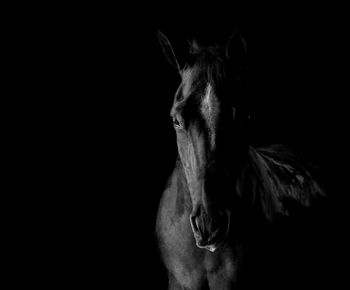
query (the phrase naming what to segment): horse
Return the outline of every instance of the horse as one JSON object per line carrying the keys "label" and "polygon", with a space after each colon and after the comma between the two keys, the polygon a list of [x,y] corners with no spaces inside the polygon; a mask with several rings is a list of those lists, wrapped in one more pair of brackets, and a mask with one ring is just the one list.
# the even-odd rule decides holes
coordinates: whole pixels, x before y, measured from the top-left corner
{"label": "horse", "polygon": [[[170,114],[176,135],[178,154],[175,166],[161,198],[157,216],[156,233],[162,258],[168,273],[169,289],[231,289],[238,284],[245,254],[244,250],[243,221],[255,212],[260,212],[259,218],[272,221],[278,216],[284,217],[290,214],[290,202],[306,207],[310,206],[310,201],[316,197],[325,195],[324,190],[311,171],[311,167],[291,149],[282,145],[273,145],[257,148],[249,145],[245,133],[248,116],[244,99],[244,88],[242,78],[244,72],[247,47],[245,39],[236,31],[229,38],[225,45],[203,46],[194,40],[190,45],[189,53],[185,64],[181,66],[168,39],[163,33],[158,32],[158,39],[165,57],[181,76],[181,82],[176,92]],[[254,211],[248,210],[254,206]]]}

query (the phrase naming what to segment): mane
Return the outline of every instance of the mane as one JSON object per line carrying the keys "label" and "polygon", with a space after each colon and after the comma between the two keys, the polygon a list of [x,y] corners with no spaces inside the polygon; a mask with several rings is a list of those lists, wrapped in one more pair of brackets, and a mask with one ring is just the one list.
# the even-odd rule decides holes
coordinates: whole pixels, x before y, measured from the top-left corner
{"label": "mane", "polygon": [[205,74],[203,76],[205,81],[210,83],[214,86],[218,86],[222,84],[227,78],[227,65],[224,56],[223,52],[223,48],[219,46],[200,46],[194,41],[191,46],[190,51],[190,55],[187,64],[186,68],[191,67],[196,67]]}
{"label": "mane", "polygon": [[237,191],[238,195],[242,196],[249,193],[254,203],[259,203],[265,216],[268,220],[272,220],[275,214],[289,215],[288,203],[293,202],[303,206],[309,206],[313,198],[326,195],[324,190],[316,179],[312,166],[306,162],[289,148],[282,145],[272,145],[268,147],[257,148],[249,147],[248,155],[242,174],[237,183]]}

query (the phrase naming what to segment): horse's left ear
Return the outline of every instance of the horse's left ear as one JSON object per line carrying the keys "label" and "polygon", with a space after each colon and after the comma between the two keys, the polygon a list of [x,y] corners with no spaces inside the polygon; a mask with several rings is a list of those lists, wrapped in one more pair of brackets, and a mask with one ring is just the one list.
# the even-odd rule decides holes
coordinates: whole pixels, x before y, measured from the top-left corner
{"label": "horse's left ear", "polygon": [[165,56],[171,65],[172,64],[179,72],[181,69],[176,57],[170,42],[168,39],[162,32],[158,31],[158,39],[163,52]]}
{"label": "horse's left ear", "polygon": [[247,47],[245,39],[238,33],[237,29],[236,28],[229,38],[225,47],[225,50],[226,58],[238,68],[242,68],[245,63],[246,55],[247,51]]}

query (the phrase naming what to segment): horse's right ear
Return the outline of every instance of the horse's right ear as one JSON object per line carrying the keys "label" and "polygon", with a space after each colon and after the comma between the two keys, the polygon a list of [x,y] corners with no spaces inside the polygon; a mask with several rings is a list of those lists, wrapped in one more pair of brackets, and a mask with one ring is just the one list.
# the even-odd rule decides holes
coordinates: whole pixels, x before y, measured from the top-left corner
{"label": "horse's right ear", "polygon": [[232,63],[239,69],[240,69],[244,66],[246,61],[247,47],[245,39],[239,34],[237,29],[235,29],[231,35],[228,40],[225,48],[226,58]]}
{"label": "horse's right ear", "polygon": [[163,52],[165,56],[169,62],[171,64],[179,71],[181,70],[180,66],[177,60],[174,52],[170,43],[168,39],[162,32],[158,31],[158,39]]}

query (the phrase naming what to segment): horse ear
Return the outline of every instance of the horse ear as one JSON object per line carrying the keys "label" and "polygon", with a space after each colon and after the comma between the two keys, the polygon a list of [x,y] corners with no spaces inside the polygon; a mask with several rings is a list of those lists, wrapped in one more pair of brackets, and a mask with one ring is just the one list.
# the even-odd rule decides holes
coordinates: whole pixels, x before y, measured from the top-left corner
{"label": "horse ear", "polygon": [[195,54],[198,53],[200,47],[197,41],[198,40],[193,39],[192,41],[188,40],[189,49],[189,53],[191,54]]}
{"label": "horse ear", "polygon": [[233,62],[239,69],[242,68],[245,62],[247,50],[247,47],[245,39],[237,32],[236,28],[229,38],[225,47],[226,58],[231,62]]}
{"label": "horse ear", "polygon": [[171,65],[173,65],[179,72],[181,69],[176,57],[171,45],[168,39],[162,32],[158,31],[158,39],[163,52],[165,56]]}

